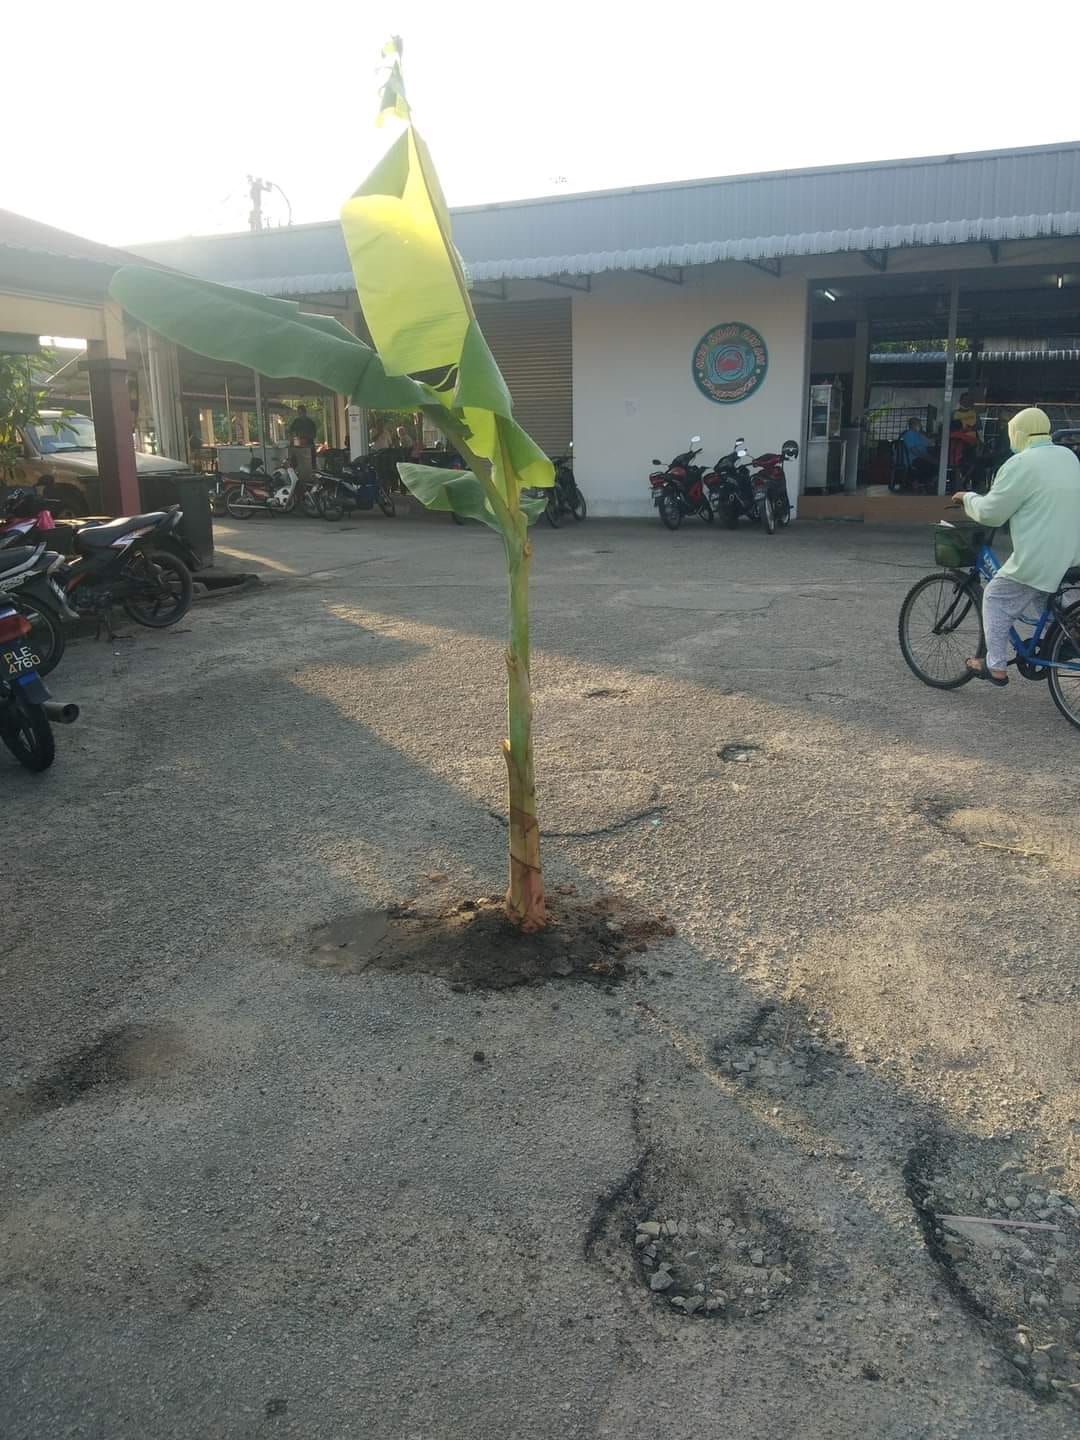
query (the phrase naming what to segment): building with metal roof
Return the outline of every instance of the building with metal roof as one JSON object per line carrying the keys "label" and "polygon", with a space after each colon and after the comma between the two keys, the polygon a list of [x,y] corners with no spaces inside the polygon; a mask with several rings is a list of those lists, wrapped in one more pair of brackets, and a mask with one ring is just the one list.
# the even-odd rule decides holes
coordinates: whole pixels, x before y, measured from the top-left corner
{"label": "building with metal roof", "polygon": [[[1020,149],[763,173],[461,207],[452,211],[455,241],[474,281],[541,279],[675,268],[729,261],[778,263],[787,258],[855,253],[872,254],[880,264],[896,249],[1080,236],[1080,142]],[[192,237],[134,247],[137,252],[196,274],[270,294],[287,295],[352,291],[354,284],[339,223],[334,221],[228,235]]]}
{"label": "building with metal roof", "polygon": [[[843,418],[849,453],[869,395],[871,345],[903,333],[945,353],[949,331],[969,343],[993,321],[993,333],[1047,338],[1080,333],[1080,314],[1071,301],[1080,291],[1080,141],[1066,144],[688,181],[453,209],[454,238],[470,276],[483,327],[509,382],[519,416],[549,450],[561,450],[572,436],[584,486],[595,513],[646,513],[648,458],[682,449],[690,433],[703,434],[706,454],[722,453],[740,432],[760,451],[808,434],[810,380],[836,378],[844,385]],[[335,220],[253,233],[195,237],[132,247],[138,253],[197,275],[271,294],[306,298],[310,305],[348,316],[363,330],[341,228]],[[830,436],[829,484],[855,483],[856,467],[836,462],[843,440]],[[944,415],[951,402],[953,363],[945,359],[937,408]],[[805,489],[821,470],[803,457],[791,488]]]}

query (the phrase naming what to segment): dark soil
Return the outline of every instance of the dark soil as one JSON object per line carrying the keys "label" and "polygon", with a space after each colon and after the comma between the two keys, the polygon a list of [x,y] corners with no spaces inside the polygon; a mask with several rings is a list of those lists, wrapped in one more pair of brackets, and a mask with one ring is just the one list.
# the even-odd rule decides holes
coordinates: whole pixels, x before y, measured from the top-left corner
{"label": "dark soil", "polygon": [[0,1134],[8,1133],[35,1116],[68,1106],[99,1087],[150,1079],[169,1072],[185,1052],[172,1028],[167,1025],[125,1025],[108,1030],[95,1042],[60,1059],[52,1069],[25,1085],[0,1089]]}
{"label": "dark soil", "polygon": [[559,981],[584,981],[608,985],[644,971],[631,958],[645,952],[650,942],[675,933],[666,916],[651,915],[618,896],[603,896],[589,902],[563,892],[548,895],[548,928],[537,934],[524,934],[507,919],[502,895],[468,899],[440,911],[425,910],[415,901],[385,910],[361,910],[316,927],[311,933],[308,964],[343,974],[356,974],[372,969],[404,974],[422,973],[446,978],[457,988],[497,989]]}

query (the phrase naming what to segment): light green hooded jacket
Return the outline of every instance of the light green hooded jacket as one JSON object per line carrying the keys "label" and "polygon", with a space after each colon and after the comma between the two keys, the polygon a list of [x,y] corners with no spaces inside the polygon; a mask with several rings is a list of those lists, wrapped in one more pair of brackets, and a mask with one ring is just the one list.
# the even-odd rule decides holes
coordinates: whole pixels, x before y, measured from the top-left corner
{"label": "light green hooded jacket", "polygon": [[1009,438],[1015,453],[999,470],[990,491],[984,496],[967,493],[962,506],[969,517],[981,525],[994,526],[1009,524],[1014,551],[998,573],[1044,592],[1055,592],[1067,569],[1080,564],[1080,461],[1070,449],[1051,443],[1049,419],[1043,410],[1033,407],[1020,411],[1009,424]]}

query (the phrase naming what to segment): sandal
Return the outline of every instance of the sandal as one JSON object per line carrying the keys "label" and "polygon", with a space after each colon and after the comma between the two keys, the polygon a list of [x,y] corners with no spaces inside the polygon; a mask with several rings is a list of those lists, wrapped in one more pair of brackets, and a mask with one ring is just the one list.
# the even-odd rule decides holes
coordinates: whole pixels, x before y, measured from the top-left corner
{"label": "sandal", "polygon": [[1008,676],[1002,677],[995,676],[988,668],[984,658],[980,658],[975,665],[969,660],[967,664],[967,668],[973,677],[985,680],[998,687],[1004,687],[1009,684]]}

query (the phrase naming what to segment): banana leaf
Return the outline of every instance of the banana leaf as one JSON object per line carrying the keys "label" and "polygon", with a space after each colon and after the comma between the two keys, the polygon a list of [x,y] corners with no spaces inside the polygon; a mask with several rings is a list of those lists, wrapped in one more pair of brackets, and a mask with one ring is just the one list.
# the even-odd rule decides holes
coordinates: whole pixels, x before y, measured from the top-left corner
{"label": "banana leaf", "polygon": [[[445,512],[453,511],[463,517],[477,520],[501,534],[502,528],[478,479],[470,471],[449,471],[443,468],[403,462],[396,467],[407,489],[428,509]],[[544,511],[547,503],[546,497],[521,497],[519,503],[530,524],[534,523]]]}
{"label": "banana leaf", "polygon": [[243,365],[272,378],[301,378],[318,383],[358,404],[376,408],[420,409],[434,404],[430,390],[406,376],[389,376],[375,352],[333,318],[304,313],[296,302],[272,298],[165,270],[131,265],[116,271],[109,292],[131,315],[169,339],[198,354]]}

